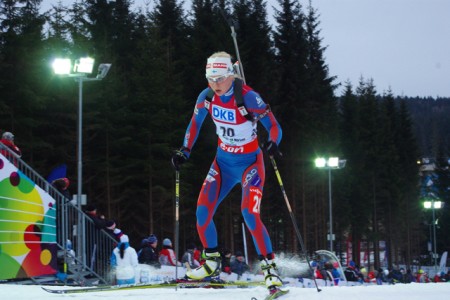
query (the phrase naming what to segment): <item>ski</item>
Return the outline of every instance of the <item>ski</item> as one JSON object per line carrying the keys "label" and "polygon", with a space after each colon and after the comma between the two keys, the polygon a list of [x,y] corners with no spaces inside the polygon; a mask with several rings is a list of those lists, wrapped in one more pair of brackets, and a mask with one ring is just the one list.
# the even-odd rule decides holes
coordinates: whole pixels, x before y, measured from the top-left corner
{"label": "ski", "polygon": [[99,292],[112,291],[125,290],[140,289],[163,288],[175,287],[186,288],[219,288],[246,287],[264,285],[264,282],[243,282],[235,281],[237,282],[229,281],[198,281],[179,280],[175,281],[150,284],[146,284],[124,285],[103,286],[80,288],[58,289],[53,289],[45,287],[41,287],[44,291],[55,294],[71,294],[78,293]]}
{"label": "ski", "polygon": [[276,290],[270,292],[270,295],[266,296],[265,299],[266,300],[272,300],[280,297],[288,293],[290,291],[288,290],[282,290],[277,288]]}
{"label": "ski", "polygon": [[67,294],[82,293],[95,292],[114,291],[121,290],[140,289],[157,288],[174,287],[178,285],[175,283],[164,282],[166,283],[145,284],[123,285],[109,285],[92,287],[61,289],[53,289],[45,287],[41,287],[44,291],[55,294]]}
{"label": "ski", "polygon": [[203,281],[178,280],[177,282],[177,286],[182,287],[200,287],[209,288],[207,287],[215,288],[219,288],[224,287],[222,288],[231,287],[243,287],[260,286],[264,286],[265,284],[264,282],[252,281],[225,281],[221,280]]}

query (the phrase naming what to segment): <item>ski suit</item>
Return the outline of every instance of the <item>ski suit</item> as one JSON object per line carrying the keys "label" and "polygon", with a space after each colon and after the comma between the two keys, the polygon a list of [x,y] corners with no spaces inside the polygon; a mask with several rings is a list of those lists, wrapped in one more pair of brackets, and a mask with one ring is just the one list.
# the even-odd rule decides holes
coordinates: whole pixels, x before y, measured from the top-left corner
{"label": "ski suit", "polygon": [[[266,256],[272,253],[272,247],[270,238],[266,229],[260,218],[260,208],[265,178],[265,170],[262,152],[258,144],[257,131],[257,122],[250,121],[241,115],[234,97],[234,82],[230,89],[221,96],[215,95],[209,102],[206,97],[208,89],[203,90],[198,97],[193,114],[187,129],[183,145],[185,154],[188,158],[191,150],[194,145],[206,116],[210,114],[216,126],[216,133],[218,137],[218,144],[216,156],[204,181],[198,198],[196,214],[197,220],[197,228],[200,238],[205,250],[218,248],[217,233],[213,217],[219,205],[236,184],[240,183],[242,188],[241,211],[247,227],[251,233],[258,255]],[[272,112],[268,110],[268,106],[259,95],[247,85],[243,85],[242,92],[245,108],[256,117],[265,114],[260,120],[268,133],[268,139],[278,145],[282,136],[282,131]]]}

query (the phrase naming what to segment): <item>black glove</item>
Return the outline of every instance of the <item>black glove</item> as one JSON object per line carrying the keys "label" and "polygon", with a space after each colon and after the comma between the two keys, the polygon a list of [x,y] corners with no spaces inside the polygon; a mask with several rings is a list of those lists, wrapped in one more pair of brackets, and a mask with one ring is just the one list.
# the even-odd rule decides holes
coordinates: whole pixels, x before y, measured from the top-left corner
{"label": "black glove", "polygon": [[188,158],[186,154],[182,151],[186,151],[187,148],[182,147],[180,150],[176,150],[173,154],[171,160],[172,165],[175,170],[178,171],[181,165],[186,162]]}
{"label": "black glove", "polygon": [[278,146],[275,142],[271,141],[269,141],[265,143],[264,146],[263,145],[265,151],[272,157],[279,156],[280,156],[281,158],[282,154],[278,148]]}

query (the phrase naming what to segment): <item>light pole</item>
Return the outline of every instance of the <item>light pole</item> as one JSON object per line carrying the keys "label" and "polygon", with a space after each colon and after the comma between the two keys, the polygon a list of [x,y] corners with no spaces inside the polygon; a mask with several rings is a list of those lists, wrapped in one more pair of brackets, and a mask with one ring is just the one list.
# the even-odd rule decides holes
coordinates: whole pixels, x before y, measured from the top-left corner
{"label": "light pole", "polygon": [[441,201],[437,201],[433,198],[430,199],[432,200],[428,200],[424,201],[424,208],[427,209],[431,209],[432,211],[432,216],[433,236],[433,252],[434,264],[435,274],[437,271],[437,259],[438,257],[437,252],[437,248],[436,227],[436,220],[435,211],[436,209],[440,209],[442,207],[442,203]]}
{"label": "light pole", "polygon": [[[55,74],[65,77],[73,78],[78,83],[79,89],[78,118],[78,137],[77,178],[77,207],[81,213],[82,196],[82,122],[83,118],[82,114],[83,110],[83,82],[88,81],[100,81],[106,76],[112,64],[100,64],[98,67],[98,74],[94,77],[87,77],[92,73],[95,62],[93,58],[87,57],[77,59],[72,67],[71,59],[61,58],[56,58],[53,62],[52,66]],[[78,215],[77,232],[77,252],[79,258],[83,259],[83,264],[86,264],[84,252],[85,252],[85,246],[84,241],[82,238],[82,217],[80,212]]]}
{"label": "light pole", "polygon": [[333,225],[332,202],[332,193],[331,174],[331,170],[336,169],[340,169],[345,167],[346,161],[345,159],[340,159],[337,157],[329,157],[328,159],[324,158],[316,158],[315,162],[315,166],[320,169],[328,170],[328,175],[329,209],[329,232],[328,239],[330,242],[330,251],[333,252],[333,242],[334,238],[333,229]]}

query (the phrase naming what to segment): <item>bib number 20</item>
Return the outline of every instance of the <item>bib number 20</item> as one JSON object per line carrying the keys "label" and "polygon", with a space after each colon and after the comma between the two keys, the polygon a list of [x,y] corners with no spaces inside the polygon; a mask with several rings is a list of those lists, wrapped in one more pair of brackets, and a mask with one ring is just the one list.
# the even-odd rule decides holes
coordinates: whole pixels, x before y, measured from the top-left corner
{"label": "bib number 20", "polygon": [[229,128],[221,126],[220,128],[221,132],[221,136],[226,137],[234,137],[235,135],[234,129],[233,128]]}

